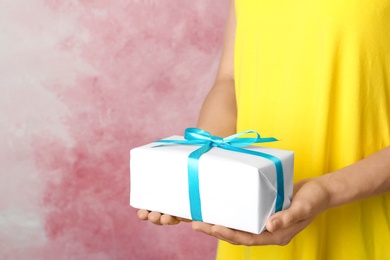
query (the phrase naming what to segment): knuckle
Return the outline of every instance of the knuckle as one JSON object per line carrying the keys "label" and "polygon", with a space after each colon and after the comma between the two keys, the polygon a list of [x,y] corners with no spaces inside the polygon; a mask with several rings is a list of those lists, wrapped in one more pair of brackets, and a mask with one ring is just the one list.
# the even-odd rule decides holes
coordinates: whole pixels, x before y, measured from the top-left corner
{"label": "knuckle", "polygon": [[289,225],[295,222],[295,216],[293,214],[289,213],[290,214],[286,214],[285,219],[286,223]]}
{"label": "knuckle", "polygon": [[310,216],[312,211],[312,207],[311,206],[306,204],[306,206],[305,204],[302,208],[302,215],[304,219],[305,217],[305,219],[309,217]]}
{"label": "knuckle", "polygon": [[308,203],[300,203],[298,204],[299,210],[299,212],[302,218],[306,218],[311,215],[312,210],[312,206]]}
{"label": "knuckle", "polygon": [[212,228],[210,232],[210,236],[211,235],[215,237],[219,237],[220,235],[216,230]]}

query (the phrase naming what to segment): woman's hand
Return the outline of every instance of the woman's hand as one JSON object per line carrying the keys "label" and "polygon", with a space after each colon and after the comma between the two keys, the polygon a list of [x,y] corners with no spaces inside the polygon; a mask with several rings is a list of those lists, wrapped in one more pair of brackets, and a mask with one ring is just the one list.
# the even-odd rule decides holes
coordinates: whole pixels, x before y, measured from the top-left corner
{"label": "woman's hand", "polygon": [[209,224],[201,222],[192,222],[192,228],[197,231],[202,232],[228,242],[232,244],[239,245],[253,246],[258,245],[285,245],[289,243],[293,237],[310,224],[316,216],[328,208],[330,199],[329,193],[320,178],[309,179],[299,182],[294,185],[294,196],[290,208],[276,213],[267,220],[266,227],[267,230],[258,235],[241,231],[230,229],[222,226]]}
{"label": "woman's hand", "polygon": [[165,214],[160,213],[155,211],[151,212],[146,210],[138,210],[137,214],[140,219],[143,220],[148,220],[153,223],[157,225],[171,225],[178,224],[183,221],[184,222],[191,222],[191,220],[180,218]]}

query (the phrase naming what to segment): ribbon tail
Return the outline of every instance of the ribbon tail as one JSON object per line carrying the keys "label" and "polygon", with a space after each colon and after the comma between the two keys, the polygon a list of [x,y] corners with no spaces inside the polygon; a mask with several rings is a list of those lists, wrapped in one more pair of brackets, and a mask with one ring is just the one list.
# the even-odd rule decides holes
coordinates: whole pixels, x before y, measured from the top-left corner
{"label": "ribbon tail", "polygon": [[209,151],[213,147],[210,141],[191,153],[188,158],[188,174],[189,196],[191,215],[192,219],[198,221],[203,221],[202,215],[201,204],[199,185],[199,170],[198,172],[199,164],[199,158],[205,153]]}

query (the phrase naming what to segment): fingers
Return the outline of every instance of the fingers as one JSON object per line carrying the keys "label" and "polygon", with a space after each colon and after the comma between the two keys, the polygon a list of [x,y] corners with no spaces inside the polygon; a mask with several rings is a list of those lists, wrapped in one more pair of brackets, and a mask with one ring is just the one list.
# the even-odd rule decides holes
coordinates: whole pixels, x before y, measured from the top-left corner
{"label": "fingers", "polygon": [[280,229],[288,228],[302,221],[313,219],[320,213],[325,209],[329,199],[327,194],[317,183],[313,181],[306,180],[300,182],[296,184],[296,194],[295,194],[291,205],[289,209],[283,210],[276,213],[269,218],[266,225],[267,231],[274,232]]}
{"label": "fingers", "polygon": [[160,223],[164,225],[172,225],[180,223],[180,220],[175,217],[174,217],[170,215],[165,215],[165,214],[160,217]]}
{"label": "fingers", "polygon": [[268,232],[264,232],[259,235],[237,230],[230,229],[222,226],[217,225],[213,225],[201,222],[194,221],[192,224],[192,228],[196,231],[204,233],[225,241],[235,245],[243,245],[247,246],[260,245],[265,245],[276,244],[278,243],[277,238]]}
{"label": "fingers", "polygon": [[253,234],[242,231],[235,230],[224,227],[223,226],[215,225],[213,228],[213,232],[218,239],[224,240],[232,244],[237,245],[243,245],[250,246],[255,245],[255,235]]}
{"label": "fingers", "polygon": [[178,218],[170,215],[164,214],[162,214],[158,212],[152,211],[152,212],[145,210],[138,210],[137,215],[141,220],[148,220],[154,224],[159,225],[171,225],[178,224],[182,221],[187,222],[191,222],[191,220],[182,218]]}
{"label": "fingers", "polygon": [[267,231],[272,232],[274,232],[281,228],[281,224],[280,220],[275,217],[272,220],[271,218],[267,221],[266,226]]}
{"label": "fingers", "polygon": [[274,234],[267,231],[265,231],[259,234],[255,234],[237,230],[235,230],[220,226],[215,226],[215,230],[214,232],[218,234],[218,238],[226,241],[232,244],[237,245],[253,246],[258,245],[285,245],[291,240],[292,236],[286,236],[285,232],[279,233]]}
{"label": "fingers", "polygon": [[149,211],[145,210],[138,210],[137,213],[138,218],[140,218],[142,220],[148,220],[148,217]]}
{"label": "fingers", "polygon": [[270,217],[266,224],[266,229],[270,232],[272,233],[280,229],[285,229],[290,227],[294,225],[300,221],[305,219],[305,214],[302,213],[304,212],[299,210],[299,207],[295,207],[291,206],[288,210],[283,210],[275,214]]}
{"label": "fingers", "polygon": [[220,235],[218,231],[218,227],[217,229],[216,226],[202,222],[194,221],[192,223],[192,227],[195,231],[204,233],[208,235],[213,236],[219,239],[224,240],[232,244],[237,245],[234,241],[228,240]]}
{"label": "fingers", "polygon": [[266,231],[258,235],[231,229],[225,227],[197,222],[193,222],[193,229],[226,241],[233,244],[240,244],[248,246],[257,245],[287,245],[293,238],[296,235],[309,225],[313,221],[316,216],[326,209],[330,199],[327,190],[318,181],[310,180],[306,180],[296,184],[294,188],[295,192],[294,198],[289,209],[283,210],[276,213],[269,218],[266,224]]}
{"label": "fingers", "polygon": [[192,226],[195,231],[202,232],[235,245],[254,246],[272,245],[276,245],[283,246],[288,244],[296,234],[300,232],[302,229],[308,225],[309,221],[302,221],[297,224],[293,226],[286,229],[281,229],[273,233],[266,231],[259,234],[254,234],[242,231],[227,228],[222,226],[206,224],[207,223],[193,222]]}
{"label": "fingers", "polygon": [[202,222],[197,221],[193,221],[192,224],[192,229],[198,232],[202,232],[208,235],[212,235],[212,233],[211,229],[213,225]]}
{"label": "fingers", "polygon": [[149,221],[150,221],[154,224],[158,225],[162,225],[161,221],[160,223],[161,213],[153,211],[154,212],[150,212],[148,215],[148,217]]}
{"label": "fingers", "polygon": [[299,216],[297,216],[292,212],[286,209],[283,213],[281,210],[280,214],[276,214],[270,217],[266,224],[266,229],[271,233],[276,231],[280,229],[287,228],[295,224],[299,220]]}

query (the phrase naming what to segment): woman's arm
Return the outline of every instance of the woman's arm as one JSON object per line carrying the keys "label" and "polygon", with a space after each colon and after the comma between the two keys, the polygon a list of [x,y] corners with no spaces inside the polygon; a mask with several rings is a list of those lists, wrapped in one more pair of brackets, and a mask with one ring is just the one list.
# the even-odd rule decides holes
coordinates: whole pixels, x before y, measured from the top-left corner
{"label": "woman's arm", "polygon": [[[223,136],[227,136],[236,132],[236,107],[234,83],[234,52],[235,32],[236,22],[235,15],[234,0],[231,0],[224,40],[224,44],[219,67],[216,78],[215,83],[206,98],[202,106],[197,126],[202,129],[208,131],[214,135]],[[143,220],[148,220],[157,225],[173,224],[177,224],[181,221],[188,221],[190,220],[181,219],[168,215],[157,212],[150,212],[146,210],[139,210],[137,213],[138,217]]]}
{"label": "woman's arm", "polygon": [[366,158],[351,165],[329,174],[319,177],[320,181],[326,186],[329,193],[330,199],[328,207],[335,207],[358,200],[389,192],[390,192],[390,146]]}
{"label": "woman's arm", "polygon": [[257,235],[241,231],[229,229],[225,227],[198,222],[192,222],[193,229],[216,237],[234,244],[240,244],[249,246],[256,245],[285,245],[289,243],[293,237],[310,224],[317,215],[330,208],[335,207],[355,201],[385,193],[390,192],[390,146],[354,164],[333,172],[316,178],[303,180],[294,185],[294,196],[290,208],[279,212],[271,216],[268,220],[266,225],[267,231]]}
{"label": "woman's arm", "polygon": [[234,0],[231,0],[225,33],[224,44],[220,64],[215,83],[204,101],[200,114],[197,126],[202,129],[208,131],[214,135],[222,136],[224,137],[236,133],[236,116],[237,112],[235,95],[234,78],[234,48],[235,40],[236,22]]}

